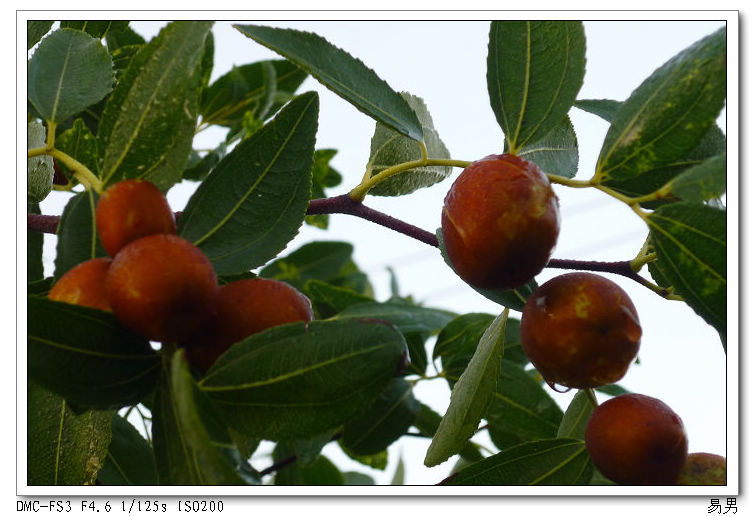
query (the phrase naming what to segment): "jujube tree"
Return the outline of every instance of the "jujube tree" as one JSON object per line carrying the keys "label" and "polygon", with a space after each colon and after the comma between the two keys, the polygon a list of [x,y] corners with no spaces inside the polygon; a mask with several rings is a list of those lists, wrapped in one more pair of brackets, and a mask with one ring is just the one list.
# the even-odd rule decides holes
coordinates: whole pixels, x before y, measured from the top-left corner
{"label": "jujube tree", "polygon": [[[362,62],[314,33],[244,23],[235,29],[283,57],[241,65],[211,82],[215,48],[211,21],[172,21],[148,42],[123,22],[60,22],[28,22],[28,108],[28,484],[370,484],[370,476],[338,469],[321,451],[332,440],[357,463],[384,469],[389,446],[408,435],[428,439],[427,468],[459,456],[453,476],[437,479],[442,485],[597,484],[671,484],[725,478],[725,463],[687,453],[687,429],[670,407],[644,393],[629,393],[616,382],[630,372],[644,334],[632,300],[606,276],[613,273],[637,281],[665,302],[684,302],[717,331],[726,352],[726,178],[725,136],[715,123],[725,104],[726,36],[724,28],[696,42],[655,71],[623,101],[578,99],[586,67],[584,27],[577,21],[492,21],[487,48],[487,80],[491,108],[504,134],[504,146],[468,160],[451,157],[422,98],[394,90]],[[500,314],[449,312],[399,297],[376,301],[369,279],[352,259],[353,243],[320,240],[283,252],[304,223],[327,230],[329,216],[355,215],[438,248],[438,254],[473,290],[502,306]],[[647,225],[648,235],[630,260],[608,263],[552,257],[560,227],[559,188],[593,188],[630,208]],[[309,75],[376,122],[367,166],[347,195],[328,196],[326,190],[345,179],[329,164],[337,150],[315,148],[320,104],[317,93],[297,91]],[[455,169],[462,169],[438,210],[438,231],[429,232],[366,206],[367,195],[402,196],[450,178]],[[568,113],[575,107],[610,122],[592,178],[576,179],[577,138]],[[452,390],[444,416],[414,396],[416,384],[442,377]],[[184,209],[177,214],[163,195],[181,180],[196,185]],[[225,139],[211,150],[193,148],[195,133],[212,126],[225,129]],[[44,276],[40,231],[57,234],[53,275]],[[52,191],[69,197],[61,216],[40,214],[38,204]],[[262,440],[274,443],[273,465],[261,470],[251,464]],[[550,396],[550,387],[576,390],[565,412]],[[545,268],[578,269],[539,285],[537,276]],[[646,436],[630,429],[650,421],[662,430]],[[486,431],[496,450],[480,446],[473,437]],[[139,432],[131,423],[140,417],[149,423]],[[611,399],[599,404],[596,390]]]}

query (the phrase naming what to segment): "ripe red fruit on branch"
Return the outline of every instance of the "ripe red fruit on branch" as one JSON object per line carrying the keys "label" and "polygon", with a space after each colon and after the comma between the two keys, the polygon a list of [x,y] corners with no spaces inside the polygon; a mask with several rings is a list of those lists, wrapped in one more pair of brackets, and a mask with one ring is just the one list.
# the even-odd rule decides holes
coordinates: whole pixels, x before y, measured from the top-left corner
{"label": "ripe red fruit on branch", "polygon": [[72,268],[57,280],[48,294],[48,299],[110,311],[111,307],[105,292],[105,277],[111,263],[110,258],[95,258],[83,262]]}
{"label": "ripe red fruit on branch", "polygon": [[124,326],[150,340],[166,342],[183,340],[192,335],[210,320],[215,311],[218,290],[216,274],[210,261],[198,248],[186,240],[174,235],[156,234],[135,240],[121,249],[113,260],[105,281],[106,292],[114,313]]}
{"label": "ripe red fruit on branch", "polygon": [[444,245],[449,259],[458,275],[473,287],[491,289],[508,289],[522,286],[540,272],[547,263],[556,244],[560,226],[558,202],[547,177],[535,164],[509,154],[488,156],[469,165],[455,181],[445,198],[441,221]]}
{"label": "ripe red fruit on branch", "polygon": [[217,304],[217,313],[210,325],[197,336],[185,344],[187,356],[190,364],[199,371],[206,372],[221,354],[234,344],[251,335],[272,327],[299,321],[308,322],[314,318],[310,300],[295,288],[283,282],[269,279],[254,278],[236,281],[220,287]]}
{"label": "ripe red fruit on branch", "polygon": [[670,407],[658,399],[639,394],[627,394],[610,399],[597,407],[588,421],[585,431],[585,442],[587,450],[594,464],[605,477],[619,484],[632,485],[672,485],[676,484],[687,457],[688,442],[682,420]]}
{"label": "ripe red fruit on branch", "polygon": [[165,197],[159,189],[146,180],[128,179],[117,183],[105,190],[98,202],[96,210],[96,223],[98,232],[104,248],[111,256],[115,256],[123,246],[141,237],[159,233],[176,234],[175,217]]}
{"label": "ripe red fruit on branch", "polygon": [[636,309],[626,292],[613,282],[599,275],[585,272],[575,272],[558,276],[539,286],[527,300],[521,316],[521,341],[523,350],[535,367],[549,384],[558,384],[575,388],[588,388],[614,383],[623,377],[638,353],[642,331]]}

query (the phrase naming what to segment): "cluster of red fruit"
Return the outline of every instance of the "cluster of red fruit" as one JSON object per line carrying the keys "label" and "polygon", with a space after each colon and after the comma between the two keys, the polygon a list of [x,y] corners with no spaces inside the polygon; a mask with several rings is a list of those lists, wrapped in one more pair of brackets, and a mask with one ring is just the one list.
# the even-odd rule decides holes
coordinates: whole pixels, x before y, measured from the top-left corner
{"label": "cluster of red fruit", "polygon": [[[442,213],[442,235],[448,258],[458,275],[472,286],[482,289],[510,289],[522,287],[545,267],[556,244],[560,227],[558,200],[547,177],[535,164],[509,154],[488,156],[469,165],[456,180],[446,196]],[[622,378],[637,355],[642,332],[637,312],[629,296],[617,284],[597,274],[577,272],[557,276],[538,287],[527,300],[521,316],[521,342],[524,352],[548,384],[583,389],[615,383]],[[619,484],[676,484],[688,455],[688,442],[682,421],[669,407],[657,399],[637,394],[627,394],[606,401],[595,409],[586,428],[585,443],[593,462],[603,475]]]}
{"label": "cluster of red fruit", "polygon": [[278,281],[258,278],[239,280],[219,286],[217,276],[210,260],[192,243],[176,235],[175,217],[164,195],[150,182],[143,180],[124,180],[107,189],[99,199],[96,211],[96,226],[103,247],[110,256],[88,260],[72,268],[59,279],[48,294],[49,299],[111,311],[123,326],[151,341],[176,343],[185,347],[190,364],[198,371],[205,372],[219,356],[233,344],[252,334],[271,327],[291,322],[313,320],[313,313],[309,299],[291,286]]}

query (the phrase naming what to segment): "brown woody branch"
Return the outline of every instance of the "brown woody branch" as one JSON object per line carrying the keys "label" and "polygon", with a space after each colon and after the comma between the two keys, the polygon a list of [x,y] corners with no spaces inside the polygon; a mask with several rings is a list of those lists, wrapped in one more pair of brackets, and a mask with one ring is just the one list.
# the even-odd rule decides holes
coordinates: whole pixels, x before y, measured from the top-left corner
{"label": "brown woody branch", "polygon": [[[341,213],[359,217],[390,229],[415,239],[434,247],[439,247],[438,239],[435,234],[374,209],[352,199],[346,194],[338,196],[311,200],[307,210],[308,215]],[[631,268],[629,261],[620,261],[610,262],[558,259],[551,259],[546,267],[553,268],[612,273],[624,276],[647,286],[647,281]],[[52,215],[28,214],[27,230],[55,234],[61,217]],[[180,217],[180,211],[175,215]]]}

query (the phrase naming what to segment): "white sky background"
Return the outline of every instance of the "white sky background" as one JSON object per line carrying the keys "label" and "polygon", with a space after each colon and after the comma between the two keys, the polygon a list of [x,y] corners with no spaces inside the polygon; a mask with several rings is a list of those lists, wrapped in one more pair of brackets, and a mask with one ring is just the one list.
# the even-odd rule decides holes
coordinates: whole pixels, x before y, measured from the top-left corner
{"label": "white sky background", "polygon": [[[489,105],[485,74],[489,22],[438,22],[275,22],[270,25],[313,31],[362,60],[397,91],[407,91],[424,99],[440,135],[454,159],[473,160],[502,150],[503,135]],[[643,328],[639,366],[633,366],[620,384],[633,391],[661,398],[683,418],[691,449],[727,455],[726,392],[726,360],[717,333],[682,303],[666,301],[635,283],[617,275],[606,275],[628,291],[637,308]],[[346,215],[331,215],[329,231],[305,226],[283,255],[312,240],[347,240],[355,245],[355,261],[370,277],[379,301],[390,296],[388,266],[395,270],[402,293],[428,305],[461,313],[477,311],[497,314],[502,308],[473,291],[448,269],[436,249],[372,223]],[[587,72],[579,98],[625,99],[650,73],[679,51],[722,26],[721,22],[586,22]],[[606,261],[632,259],[648,234],[644,223],[624,205],[593,189],[572,189],[554,185],[561,204],[562,230],[554,257]],[[298,90],[320,92],[320,111],[317,147],[339,150],[331,165],[343,175],[343,185],[327,191],[330,196],[346,192],[358,183],[364,172],[375,122],[310,78]],[[333,443],[325,451],[342,469],[367,472],[381,484],[389,483],[400,455],[406,469],[405,481],[409,484],[434,484],[446,477],[454,461],[429,469],[422,465],[429,440],[408,436],[390,448],[390,464],[385,472],[365,468],[343,457]],[[367,197],[365,204],[433,232],[439,225],[443,198],[460,169],[455,169],[450,179],[402,198]],[[233,66],[279,56],[233,30],[227,21],[214,25],[215,53],[213,80]],[[573,108],[570,113],[579,140],[580,166],[577,178],[586,179],[591,176],[608,124],[594,116]],[[444,414],[450,393],[444,380],[418,383],[414,396]],[[175,186],[167,195],[174,210],[182,209],[196,183]],[[43,214],[58,214],[69,196],[57,193],[41,204]],[[213,147],[225,131],[205,131],[196,139],[195,147]],[[137,21],[131,26],[149,40],[163,23]],[[48,266],[51,273],[55,236],[45,236]],[[567,270],[547,269],[537,278],[540,283]],[[576,391],[552,396],[565,408]]]}

